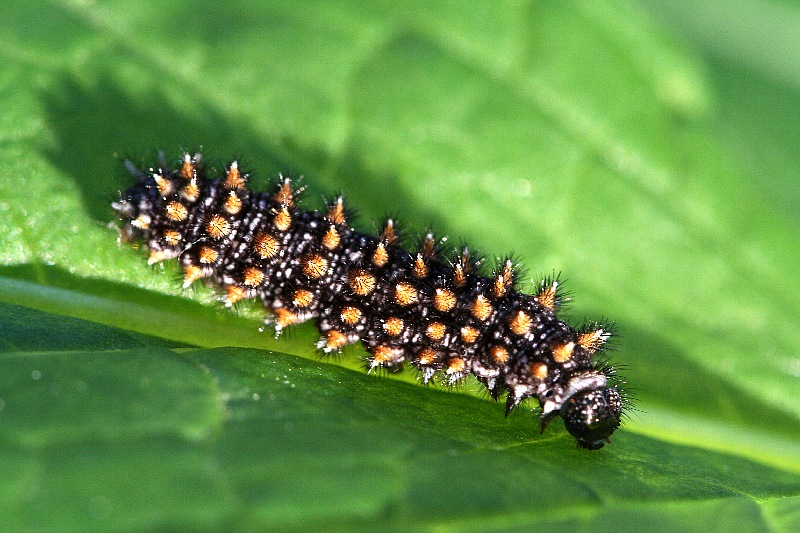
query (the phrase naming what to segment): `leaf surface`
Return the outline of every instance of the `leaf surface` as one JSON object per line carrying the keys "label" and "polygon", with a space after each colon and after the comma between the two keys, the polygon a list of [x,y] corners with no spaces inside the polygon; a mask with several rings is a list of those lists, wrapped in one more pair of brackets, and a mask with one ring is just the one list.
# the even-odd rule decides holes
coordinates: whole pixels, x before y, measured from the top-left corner
{"label": "leaf surface", "polygon": [[[27,2],[8,0],[0,8],[0,265],[0,447],[3,451],[0,505],[13,530],[270,528],[506,530],[619,529],[739,529],[793,531],[800,521],[800,430],[798,294],[798,227],[790,204],[778,202],[780,175],[763,189],[756,163],[761,152],[788,154],[792,137],[762,136],[769,114],[731,115],[718,110],[748,86],[718,92],[719,72],[653,25],[638,5],[622,1],[464,4],[457,2],[416,3],[296,2]],[[405,223],[409,237],[429,226],[494,258],[513,251],[533,274],[563,272],[574,300],[567,317],[614,318],[619,333],[613,360],[622,362],[638,408],[610,446],[594,454],[577,449],[560,424],[539,435],[534,415],[525,410],[503,419],[501,407],[470,391],[421,387],[410,374],[391,379],[362,374],[357,348],[336,362],[317,359],[314,327],[303,326],[280,339],[258,329],[264,313],[255,305],[221,311],[210,288],[181,291],[176,265],[148,267],[140,251],[117,244],[109,202],[130,184],[119,159],[150,165],[161,148],[171,157],[200,146],[218,166],[235,157],[255,171],[255,187],[262,187],[279,172],[305,176],[307,208],[321,205],[318,197],[342,191],[361,214],[357,226],[370,232],[387,213]],[[781,159],[769,168],[791,169],[791,159]],[[781,102],[788,109],[796,103],[789,91]],[[752,72],[747,82],[757,85],[764,73]],[[730,133],[738,122],[755,126]]]}

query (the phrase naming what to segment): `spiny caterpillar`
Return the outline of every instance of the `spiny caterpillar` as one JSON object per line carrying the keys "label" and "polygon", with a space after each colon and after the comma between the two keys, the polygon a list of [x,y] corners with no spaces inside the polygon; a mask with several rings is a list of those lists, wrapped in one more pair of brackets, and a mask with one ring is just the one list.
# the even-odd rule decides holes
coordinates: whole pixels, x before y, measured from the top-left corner
{"label": "spiny caterpillar", "polygon": [[379,235],[362,234],[349,226],[343,197],[335,197],[323,212],[300,209],[291,179],[281,178],[271,194],[247,189],[247,176],[234,161],[214,180],[202,168],[201,155],[184,153],[176,169],[171,169],[162,156],[158,167],[142,171],[126,160],[127,169],[139,180],[112,205],[122,218],[121,240],[144,242],[150,251],[149,264],[178,257],[184,271],[184,287],[207,277],[223,291],[225,305],[258,296],[273,315],[268,321],[278,333],[285,327],[314,318],[322,337],[317,346],[325,353],[337,352],[344,346],[361,340],[370,354],[369,368],[395,368],[407,361],[420,372],[422,380],[456,384],[472,373],[495,399],[506,394],[506,414],[526,399],[537,398],[541,407],[541,431],[555,416],[562,416],[566,428],[583,448],[600,449],[620,424],[625,400],[612,365],[592,360],[610,337],[607,328],[593,322],[577,331],[555,316],[563,299],[557,279],[544,279],[535,296],[518,292],[519,275],[512,260],[499,261],[491,276],[481,275],[478,260],[465,248],[449,260],[440,259],[441,242],[428,233],[412,253],[401,247],[393,221],[388,219]]}

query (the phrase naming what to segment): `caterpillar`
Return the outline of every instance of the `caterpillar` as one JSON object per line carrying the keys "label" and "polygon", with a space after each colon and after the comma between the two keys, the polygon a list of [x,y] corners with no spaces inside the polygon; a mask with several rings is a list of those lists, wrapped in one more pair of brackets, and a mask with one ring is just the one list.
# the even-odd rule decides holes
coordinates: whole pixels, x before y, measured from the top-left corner
{"label": "caterpillar", "polygon": [[402,247],[394,221],[389,218],[377,236],[356,231],[348,223],[350,213],[341,196],[334,197],[323,211],[301,209],[292,179],[280,177],[272,192],[254,192],[247,187],[248,176],[235,161],[217,173],[204,170],[202,155],[184,152],[173,169],[162,156],[157,166],[143,171],[127,160],[124,165],[138,181],[111,205],[121,218],[120,240],[145,243],[151,264],[177,257],[184,271],[184,288],[204,278],[220,288],[226,307],[244,299],[259,298],[271,313],[267,321],[278,334],[286,327],[313,319],[321,335],[317,348],[324,353],[338,352],[345,346],[360,341],[369,353],[368,369],[395,369],[406,362],[419,371],[423,383],[434,381],[453,386],[473,374],[495,400],[506,397],[506,415],[526,399],[538,400],[541,411],[541,432],[558,415],[580,447],[594,450],[603,447],[620,424],[627,401],[614,367],[599,357],[610,336],[607,326],[591,322],[575,330],[555,315],[564,299],[557,276],[539,281],[537,295],[519,292],[519,270],[512,259],[499,260],[490,274],[483,272],[482,261],[465,248],[443,260],[442,241],[427,233],[412,252]]}

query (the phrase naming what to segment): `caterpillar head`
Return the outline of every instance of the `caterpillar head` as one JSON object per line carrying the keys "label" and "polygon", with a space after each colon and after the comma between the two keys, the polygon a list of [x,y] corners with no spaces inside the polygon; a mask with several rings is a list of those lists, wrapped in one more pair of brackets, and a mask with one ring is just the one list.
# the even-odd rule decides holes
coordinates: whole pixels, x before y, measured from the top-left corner
{"label": "caterpillar head", "polygon": [[602,448],[609,441],[608,437],[620,426],[623,403],[622,396],[616,386],[608,386],[607,376],[598,370],[581,371],[569,378],[565,387],[554,394],[543,403],[542,427],[554,416],[561,415],[568,432],[575,437],[579,446],[591,450]]}
{"label": "caterpillar head", "polygon": [[619,427],[622,410],[622,399],[618,390],[614,387],[603,387],[603,388],[583,391],[575,394],[566,401],[560,410],[560,414],[569,433],[575,436],[578,446],[592,450],[599,449],[609,442],[608,437]]}

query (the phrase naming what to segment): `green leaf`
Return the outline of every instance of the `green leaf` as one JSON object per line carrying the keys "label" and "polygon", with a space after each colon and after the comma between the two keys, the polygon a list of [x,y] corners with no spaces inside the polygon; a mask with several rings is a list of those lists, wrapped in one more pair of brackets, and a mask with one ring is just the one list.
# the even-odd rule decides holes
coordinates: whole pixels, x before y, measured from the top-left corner
{"label": "green leaf", "polygon": [[[735,52],[697,52],[673,39],[630,2],[461,3],[257,2],[8,2],[0,8],[0,322],[0,512],[6,529],[23,531],[138,529],[545,530],[796,530],[800,524],[800,349],[796,206],[796,136],[769,133],[770,117],[797,114],[795,79],[771,63],[760,71]],[[558,422],[539,436],[535,416],[525,410],[504,419],[501,406],[468,389],[451,391],[419,386],[412,375],[380,377],[363,373],[357,347],[338,360],[318,360],[313,326],[301,326],[279,340],[259,329],[264,314],[256,304],[221,311],[210,288],[182,292],[175,264],[150,269],[139,250],[118,245],[109,204],[130,182],[119,161],[126,156],[147,166],[162,148],[171,157],[200,146],[219,165],[234,157],[256,170],[257,188],[282,171],[305,176],[307,206],[319,205],[319,197],[342,191],[362,216],[357,226],[368,231],[388,212],[407,224],[409,236],[428,225],[493,257],[514,251],[534,273],[564,272],[574,301],[566,315],[573,321],[610,316],[620,332],[613,358],[622,362],[638,408],[610,445],[597,452],[580,451]],[[782,110],[741,104],[766,85]],[[759,161],[772,153],[771,176],[764,182]],[[775,4],[776,20],[797,8]]]}
{"label": "green leaf", "polygon": [[[610,450],[594,454],[578,449],[562,429],[532,438],[530,416],[501,417],[502,407],[473,397],[386,380],[286,354],[247,349],[168,349],[145,344],[128,350],[92,351],[35,350],[43,345],[56,346],[58,338],[112,338],[126,334],[91,323],[68,318],[61,332],[45,329],[33,345],[0,354],[4,374],[0,434],[10,466],[5,470],[8,484],[19,489],[3,494],[3,506],[14,510],[12,526],[39,529],[133,529],[180,523],[186,527],[289,528],[356,528],[370,524],[402,528],[448,524],[457,529],[513,528],[547,524],[589,526],[596,520],[676,521],[686,513],[697,514],[698,527],[718,523],[720,508],[731,518],[729,524],[761,524],[762,512],[754,501],[797,493],[798,475],[733,456],[674,445],[633,433],[621,433]],[[17,333],[11,319],[26,314],[31,321],[47,324],[54,316],[5,304],[0,309],[10,332]]]}

